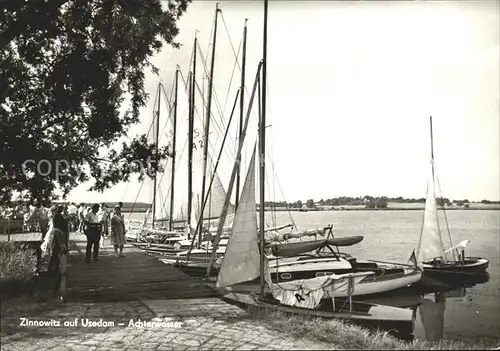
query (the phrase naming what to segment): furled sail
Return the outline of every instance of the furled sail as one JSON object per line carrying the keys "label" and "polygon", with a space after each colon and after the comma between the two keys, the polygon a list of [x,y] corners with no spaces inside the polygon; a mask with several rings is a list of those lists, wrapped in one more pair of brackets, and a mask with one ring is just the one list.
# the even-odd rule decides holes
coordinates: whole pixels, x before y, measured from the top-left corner
{"label": "furled sail", "polygon": [[420,262],[430,259],[441,257],[445,258],[444,247],[440,231],[435,192],[435,185],[433,160],[431,160],[431,169],[427,189],[427,193],[425,206],[423,223],[417,254],[417,260]]}
{"label": "furled sail", "polygon": [[260,276],[260,259],[257,236],[257,219],[255,197],[255,156],[256,150],[255,146],[253,152],[249,168],[246,177],[242,193],[225,253],[220,269],[216,285],[219,288],[228,286],[255,279]]}

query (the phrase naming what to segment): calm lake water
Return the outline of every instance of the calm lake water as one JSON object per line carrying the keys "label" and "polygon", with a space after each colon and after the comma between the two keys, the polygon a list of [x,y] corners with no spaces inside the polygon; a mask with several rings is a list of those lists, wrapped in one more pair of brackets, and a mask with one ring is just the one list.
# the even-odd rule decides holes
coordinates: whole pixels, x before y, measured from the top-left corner
{"label": "calm lake water", "polygon": [[[493,346],[500,344],[500,211],[484,210],[454,210],[446,212],[454,245],[465,239],[471,239],[465,255],[485,257],[491,261],[488,269],[490,281],[458,292],[450,292],[436,301],[434,294],[427,294],[416,312],[415,337],[430,340],[446,339],[463,340],[469,342],[484,341]],[[290,214],[286,212],[266,213],[268,225],[292,223],[292,218],[299,230],[326,226],[330,224],[334,225],[334,236],[363,235],[364,239],[361,243],[343,250],[364,261],[369,259],[405,263],[418,243],[422,221],[422,211],[323,211],[321,212],[294,212]],[[134,214],[132,218],[138,218],[141,214]],[[444,241],[448,242],[445,236]]]}

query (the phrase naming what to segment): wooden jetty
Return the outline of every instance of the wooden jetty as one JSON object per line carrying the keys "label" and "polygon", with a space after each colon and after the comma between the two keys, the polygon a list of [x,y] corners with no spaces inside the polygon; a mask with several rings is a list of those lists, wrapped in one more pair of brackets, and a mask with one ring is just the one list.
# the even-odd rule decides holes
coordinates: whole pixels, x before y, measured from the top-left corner
{"label": "wooden jetty", "polygon": [[154,257],[131,245],[126,245],[124,251],[125,257],[116,257],[108,239],[105,239],[105,249],[100,249],[99,261],[85,262],[85,236],[77,233],[71,233],[70,246],[70,256],[67,263],[67,271],[64,296],[68,302],[77,303],[105,303],[135,301],[139,301],[145,304],[158,317],[182,317],[203,316],[215,318],[224,318],[244,315],[245,311],[238,307],[227,303],[221,300],[220,294],[204,281],[194,278],[171,266],[165,264]]}
{"label": "wooden jetty", "polygon": [[167,265],[137,249],[132,248],[124,250],[125,257],[116,258],[111,250],[107,250],[100,253],[98,262],[86,263],[84,250],[79,254],[71,257],[68,263],[67,290],[66,295],[68,300],[75,301],[114,301],[168,299],[186,299],[216,297],[217,293],[202,281],[191,277],[177,269]]}

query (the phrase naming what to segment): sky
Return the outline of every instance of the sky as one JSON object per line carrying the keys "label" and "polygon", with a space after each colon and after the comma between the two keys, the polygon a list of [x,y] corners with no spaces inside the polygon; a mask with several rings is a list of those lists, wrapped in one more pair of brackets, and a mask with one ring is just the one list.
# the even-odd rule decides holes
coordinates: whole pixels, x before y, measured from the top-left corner
{"label": "sky", "polygon": [[[385,2],[285,1],[269,1],[267,72],[268,92],[266,140],[269,150],[268,170],[274,169],[275,177],[270,176],[266,200],[289,201],[351,196],[425,197],[430,150],[429,116],[433,117],[435,163],[442,195],[450,199],[500,200],[500,78],[499,1],[469,1],[431,2],[425,1]],[[258,63],[262,57],[263,19],[263,1],[220,1],[214,79],[214,92],[224,112],[221,117],[213,102],[214,117],[227,122],[239,83],[240,70],[235,65],[235,52],[239,52],[245,18],[248,18],[246,102],[252,89]],[[209,61],[216,2],[194,0],[179,22],[180,33],[176,40],[183,45],[179,50],[167,46],[151,60],[160,70],[160,77],[147,72],[146,89],[152,95],[148,105],[141,113],[141,122],[130,135],[147,131],[153,115],[154,96],[159,80],[164,84],[167,94],[171,93],[176,65],[180,66],[185,78],[189,67],[196,32],[204,57]],[[87,192],[88,184],[79,185],[67,198],[73,201],[151,201],[152,185],[148,181],[139,192],[140,184],[136,181],[119,185],[100,194]],[[252,124],[246,141],[243,161],[249,159],[257,128]],[[223,184],[228,182],[231,162],[220,168]],[[234,155],[235,133],[234,129],[230,134],[233,151],[225,154],[228,161]],[[200,74],[196,76],[200,85],[206,82]],[[203,63],[198,56],[198,73]]]}

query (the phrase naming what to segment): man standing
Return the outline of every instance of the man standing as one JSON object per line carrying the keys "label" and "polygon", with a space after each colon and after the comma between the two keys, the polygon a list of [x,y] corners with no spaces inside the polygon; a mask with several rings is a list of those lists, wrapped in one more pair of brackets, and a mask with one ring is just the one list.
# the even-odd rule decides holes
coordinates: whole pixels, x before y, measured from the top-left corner
{"label": "man standing", "polygon": [[99,248],[99,244],[101,233],[101,226],[100,219],[98,215],[99,205],[95,203],[92,207],[91,211],[86,214],[85,219],[85,235],[87,236],[86,257],[86,262],[90,264],[90,259],[92,248],[94,261],[99,261],[98,254]]}

